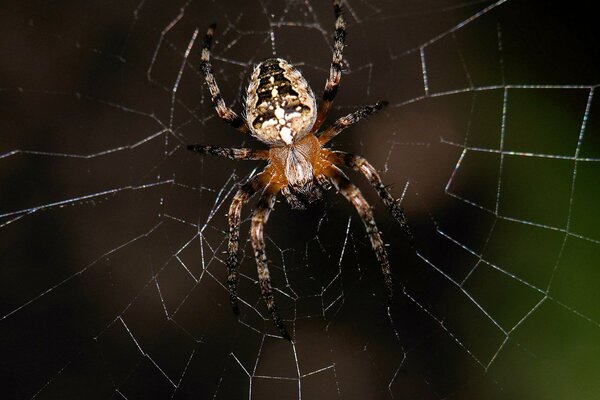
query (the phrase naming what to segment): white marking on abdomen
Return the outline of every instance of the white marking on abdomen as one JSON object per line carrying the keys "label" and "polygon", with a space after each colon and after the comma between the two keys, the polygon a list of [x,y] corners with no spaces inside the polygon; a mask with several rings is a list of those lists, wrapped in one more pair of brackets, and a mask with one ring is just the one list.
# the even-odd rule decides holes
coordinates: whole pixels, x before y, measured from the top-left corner
{"label": "white marking on abdomen", "polygon": [[293,137],[291,129],[287,127],[282,127],[280,131],[280,136],[283,141],[287,144],[289,145],[290,144],[293,142]]}

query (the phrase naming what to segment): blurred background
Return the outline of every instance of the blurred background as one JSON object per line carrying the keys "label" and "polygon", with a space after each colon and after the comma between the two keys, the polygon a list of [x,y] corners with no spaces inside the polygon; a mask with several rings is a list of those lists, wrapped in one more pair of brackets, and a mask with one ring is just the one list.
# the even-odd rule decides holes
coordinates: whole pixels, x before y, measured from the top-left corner
{"label": "blurred background", "polygon": [[334,191],[302,213],[278,202],[266,228],[268,254],[277,303],[294,340],[292,344],[279,337],[260,298],[250,244],[246,241],[252,202],[245,208],[241,242],[240,319],[232,315],[225,286],[226,212],[236,187],[262,168],[262,164],[203,157],[184,150],[191,143],[262,148],[263,144],[230,128],[217,118],[198,67],[202,36],[209,23],[218,22],[212,63],[225,100],[240,113],[250,72],[263,58],[284,57],[299,68],[320,97],[330,65],[334,16],[329,1],[134,1],[1,2],[0,13],[0,370],[3,399],[147,398],[249,399],[600,399],[600,214],[598,210],[600,166],[598,45],[595,14],[586,2],[556,5],[541,1],[433,1],[349,0],[344,3],[348,30],[344,76],[328,122],[382,98],[391,106],[339,135],[331,146],[367,156],[402,203],[416,237],[416,250],[410,249],[397,225],[362,176],[348,172],[372,205],[392,262],[396,293],[391,307],[386,307],[380,269],[355,211]]}

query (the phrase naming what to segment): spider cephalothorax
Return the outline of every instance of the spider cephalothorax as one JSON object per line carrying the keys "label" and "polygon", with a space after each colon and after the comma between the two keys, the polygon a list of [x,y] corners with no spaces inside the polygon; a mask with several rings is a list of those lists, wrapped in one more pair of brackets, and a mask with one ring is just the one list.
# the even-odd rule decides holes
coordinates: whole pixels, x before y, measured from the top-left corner
{"label": "spider cephalothorax", "polygon": [[268,164],[263,171],[244,184],[235,195],[229,210],[229,235],[227,263],[230,299],[234,312],[238,313],[237,280],[239,233],[242,205],[257,192],[261,192],[261,197],[252,215],[251,240],[257,265],[260,289],[272,319],[283,336],[291,339],[274,304],[263,234],[264,226],[273,207],[276,195],[281,192],[293,208],[303,208],[306,203],[320,198],[322,190],[327,190],[333,185],[356,209],[365,226],[370,242],[383,271],[388,299],[392,296],[393,288],[389,263],[384,245],[374,220],[371,208],[357,188],[338,166],[345,166],[358,171],[366,177],[404,230],[412,246],[413,238],[398,200],[394,199],[372,165],[364,157],[339,151],[334,151],[322,147],[344,129],[385,106],[387,102],[378,102],[341,118],[324,130],[319,130],[331,106],[340,82],[342,57],[345,35],[345,24],[341,10],[341,0],[333,0],[334,10],[336,16],[333,57],[322,100],[318,108],[313,92],[299,71],[284,59],[272,58],[262,62],[253,70],[246,97],[245,120],[225,105],[213,75],[210,59],[210,48],[215,28],[214,24],[208,28],[202,53],[202,70],[218,115],[231,126],[244,133],[248,133],[270,146],[268,150],[255,150],[247,148],[227,148],[189,144],[188,149],[202,153],[216,155],[238,160],[267,160]]}

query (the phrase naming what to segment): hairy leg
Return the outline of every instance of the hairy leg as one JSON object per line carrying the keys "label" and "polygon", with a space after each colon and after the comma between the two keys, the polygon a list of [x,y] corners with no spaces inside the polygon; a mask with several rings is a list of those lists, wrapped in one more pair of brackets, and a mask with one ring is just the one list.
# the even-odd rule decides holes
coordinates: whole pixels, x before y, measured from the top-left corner
{"label": "hairy leg", "polygon": [[270,281],[270,275],[268,267],[268,260],[266,255],[264,237],[263,238],[264,228],[275,200],[276,190],[272,190],[271,188],[267,188],[253,213],[251,227],[251,239],[257,266],[258,276],[261,294],[273,321],[283,337],[291,341],[290,336],[282,321],[275,304]]}
{"label": "hairy leg", "polygon": [[206,146],[198,144],[187,145],[188,150],[200,153],[223,157],[235,160],[267,160],[269,155],[269,150],[257,150],[246,148],[227,148],[215,146]]}
{"label": "hairy leg", "polygon": [[227,261],[228,275],[227,284],[229,292],[231,305],[234,313],[239,314],[237,295],[237,270],[239,263],[238,253],[239,239],[239,232],[242,206],[259,190],[264,187],[267,181],[267,177],[263,173],[254,177],[240,188],[235,195],[230,206],[228,215],[229,223],[229,228],[227,256]]}
{"label": "hairy leg", "polygon": [[374,104],[366,106],[352,113],[340,118],[332,125],[323,131],[318,136],[319,142],[322,146],[327,143],[345,129],[350,126],[366,118],[377,111],[388,105],[388,101],[380,101]]}
{"label": "hairy leg", "polygon": [[227,107],[223,99],[216,81],[213,74],[213,70],[210,61],[210,50],[215,29],[216,29],[216,24],[211,24],[209,27],[205,36],[204,44],[201,55],[201,69],[210,92],[213,104],[219,117],[234,128],[244,133],[248,133],[249,129],[245,120],[234,112],[231,108]]}
{"label": "hairy leg", "polygon": [[331,63],[329,76],[326,82],[322,101],[319,107],[316,121],[311,130],[313,133],[317,131],[323,122],[327,114],[330,109],[338,90],[341,78],[342,68],[342,61],[346,32],[346,26],[342,11],[341,0],[333,0],[334,12],[336,18],[335,25],[334,39],[333,58]]}
{"label": "hairy leg", "polygon": [[364,225],[372,247],[381,266],[388,300],[390,302],[393,295],[393,282],[388,258],[383,241],[375,222],[371,208],[359,190],[345,175],[339,168],[332,166],[326,172],[326,174],[338,191],[355,207]]}
{"label": "hairy leg", "polygon": [[282,187],[282,188],[281,192],[284,197],[289,205],[294,209],[301,210],[306,209],[306,204],[294,193],[290,190],[289,186],[285,185],[287,186]]}
{"label": "hairy leg", "polygon": [[407,221],[406,217],[400,204],[400,199],[395,199],[390,193],[387,188],[383,183],[377,171],[364,157],[339,151],[332,152],[335,164],[343,164],[359,172],[368,179],[370,183],[389,210],[392,215],[400,225],[404,232],[411,247],[414,247],[414,238]]}

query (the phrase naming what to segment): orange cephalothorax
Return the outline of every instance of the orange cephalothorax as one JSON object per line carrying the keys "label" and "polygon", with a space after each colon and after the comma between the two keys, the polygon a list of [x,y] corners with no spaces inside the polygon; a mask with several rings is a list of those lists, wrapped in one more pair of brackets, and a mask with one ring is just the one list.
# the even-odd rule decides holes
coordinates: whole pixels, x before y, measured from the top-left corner
{"label": "orange cephalothorax", "polygon": [[269,159],[275,173],[278,175],[277,180],[293,187],[294,189],[303,187],[310,183],[314,180],[316,173],[315,169],[321,169],[319,166],[320,162],[321,150],[318,140],[314,135],[310,134],[289,146],[273,147],[269,150]]}

